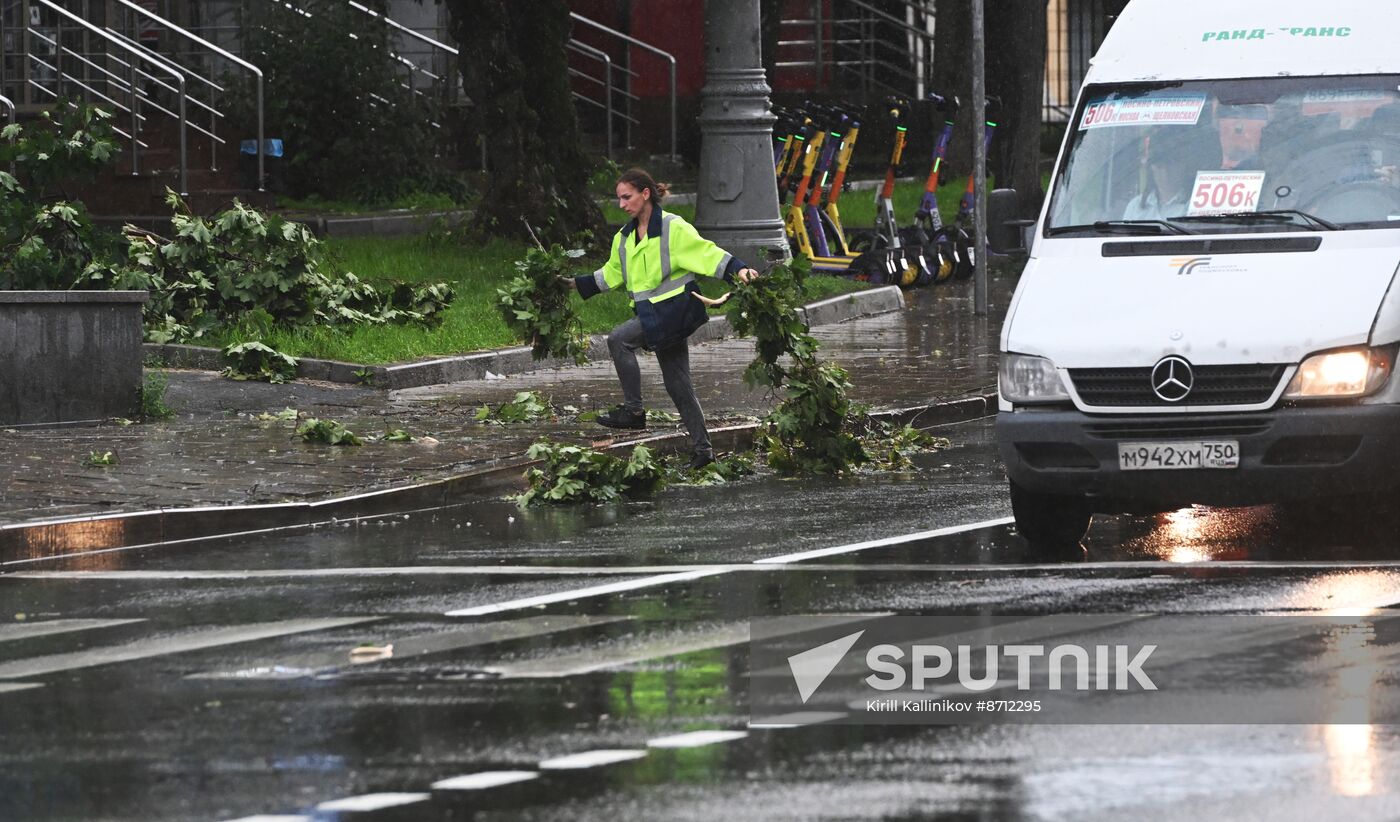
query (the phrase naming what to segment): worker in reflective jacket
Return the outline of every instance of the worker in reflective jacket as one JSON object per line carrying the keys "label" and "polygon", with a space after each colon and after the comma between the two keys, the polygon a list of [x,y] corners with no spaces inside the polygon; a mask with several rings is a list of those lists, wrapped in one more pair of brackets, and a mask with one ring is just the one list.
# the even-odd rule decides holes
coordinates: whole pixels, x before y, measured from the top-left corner
{"label": "worker in reflective jacket", "polygon": [[643,429],[646,423],[636,351],[643,347],[656,353],[666,388],[692,440],[694,453],[690,466],[697,469],[713,461],[713,452],[703,414],[691,382],[688,353],[688,337],[709,319],[700,295],[696,275],[722,277],[728,282],[747,282],[758,273],[698,234],[695,228],[678,216],[662,212],[660,204],[667,190],[640,168],[624,172],[615,186],[619,206],[633,218],[613,237],[610,257],[604,266],[592,274],[575,278],[572,282],[585,299],[605,291],[624,289],[633,303],[635,316],[612,331],[606,340],[624,393],[622,404],[599,416],[597,422],[610,428]]}

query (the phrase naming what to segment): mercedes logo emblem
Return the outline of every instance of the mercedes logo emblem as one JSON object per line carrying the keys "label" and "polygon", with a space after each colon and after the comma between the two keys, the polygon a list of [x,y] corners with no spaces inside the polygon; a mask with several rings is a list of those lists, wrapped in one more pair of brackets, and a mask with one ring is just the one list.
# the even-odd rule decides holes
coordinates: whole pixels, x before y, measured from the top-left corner
{"label": "mercedes logo emblem", "polygon": [[1155,365],[1151,373],[1152,391],[1162,400],[1171,403],[1178,402],[1186,398],[1194,387],[1194,372],[1188,361],[1178,356],[1169,356],[1164,358]]}

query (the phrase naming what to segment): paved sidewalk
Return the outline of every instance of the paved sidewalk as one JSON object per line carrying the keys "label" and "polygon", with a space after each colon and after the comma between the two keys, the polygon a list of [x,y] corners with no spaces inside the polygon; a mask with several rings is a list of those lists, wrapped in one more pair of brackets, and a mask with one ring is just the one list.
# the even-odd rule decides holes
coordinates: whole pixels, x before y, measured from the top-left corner
{"label": "paved sidewalk", "polygon": [[[125,426],[4,431],[0,439],[0,525],[126,511],[313,500],[443,478],[520,457],[531,442],[541,437],[593,444],[612,443],[608,430],[565,416],[551,423],[503,426],[477,424],[473,417],[480,404],[504,402],[521,390],[540,390],[557,405],[599,410],[617,402],[619,392],[610,361],[540,372],[497,380],[474,381],[389,392],[350,386],[303,382],[280,386],[224,380],[212,372],[172,371],[166,400],[178,413],[171,421]],[[906,408],[984,395],[995,390],[997,337],[1015,278],[993,279],[991,318],[973,317],[971,282],[911,291],[904,311],[816,329],[823,355],[850,370],[856,398],[878,409]],[[775,398],[744,387],[739,376],[753,357],[752,340],[736,339],[692,346],[691,361],[697,392],[712,427],[766,413]],[[257,420],[258,415],[288,408],[341,421],[363,437],[398,428],[437,439],[437,445],[372,442],[357,448],[304,443],[293,436],[294,422]],[[653,357],[643,357],[644,390],[650,408],[673,412]],[[83,463],[91,452],[114,452],[117,465],[91,468]],[[659,426],[642,435],[662,434],[676,426]]]}

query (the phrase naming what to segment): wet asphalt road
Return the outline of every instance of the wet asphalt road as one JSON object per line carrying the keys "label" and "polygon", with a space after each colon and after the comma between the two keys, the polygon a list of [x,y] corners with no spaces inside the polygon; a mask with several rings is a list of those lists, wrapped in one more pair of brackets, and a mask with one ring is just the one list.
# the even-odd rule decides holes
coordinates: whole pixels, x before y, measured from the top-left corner
{"label": "wet asphalt road", "polygon": [[[1342,525],[1263,508],[1096,520],[1082,556],[1043,557],[1015,534],[988,420],[946,429],[954,447],[922,457],[915,472],[837,480],[783,480],[763,475],[724,487],[669,489],[656,502],[521,512],[505,501],[349,523],[298,533],[102,554],[41,563],[0,579],[0,819],[222,820],[274,815],[296,818],[505,819],[1393,819],[1400,815],[1400,739],[1392,725],[1042,725],[748,728],[748,619],[793,615],[1312,614],[1359,608],[1383,615],[1400,601],[1396,531],[1363,514]],[[1285,661],[1277,672],[1253,673],[1234,688],[1287,687],[1300,672]],[[593,751],[623,751],[613,758],[558,759]],[[449,790],[434,783],[484,772]],[[726,735],[673,738],[693,731],[729,731]]]}

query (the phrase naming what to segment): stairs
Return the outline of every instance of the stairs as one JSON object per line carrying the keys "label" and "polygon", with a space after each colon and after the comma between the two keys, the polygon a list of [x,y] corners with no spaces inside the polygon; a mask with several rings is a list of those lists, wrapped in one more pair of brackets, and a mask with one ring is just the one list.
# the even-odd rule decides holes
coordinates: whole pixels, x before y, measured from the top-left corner
{"label": "stairs", "polygon": [[[82,200],[96,218],[168,218],[171,209],[165,202],[167,188],[180,192],[178,123],[151,121],[139,137],[150,147],[142,150],[137,173],[133,174],[130,146],[126,145],[115,165],[104,171],[93,181],[70,188],[68,195]],[[236,199],[247,205],[270,208],[276,199],[271,192],[257,192],[255,157],[240,162],[236,138],[230,137],[227,144],[211,148],[211,141],[198,135],[191,135],[187,145],[188,165],[186,202],[194,214],[209,216],[225,209]]]}

